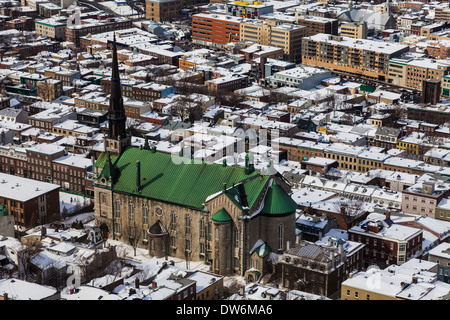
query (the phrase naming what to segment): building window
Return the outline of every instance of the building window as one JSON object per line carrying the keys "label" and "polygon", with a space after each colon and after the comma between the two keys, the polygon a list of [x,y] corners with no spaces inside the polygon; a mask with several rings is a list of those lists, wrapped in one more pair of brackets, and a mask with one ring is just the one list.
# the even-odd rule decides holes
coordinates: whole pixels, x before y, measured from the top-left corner
{"label": "building window", "polygon": [[134,207],[133,203],[129,203],[128,206],[128,211],[129,221],[134,221]]}
{"label": "building window", "polygon": [[172,231],[176,230],[176,215],[174,211],[171,211],[170,220],[170,228]]}
{"label": "building window", "polygon": [[120,200],[116,200],[115,203],[115,217],[120,218]]}
{"label": "building window", "polygon": [[149,209],[148,207],[144,205],[142,208],[142,214],[143,220],[143,224],[148,224],[148,217]]}
{"label": "building window", "polygon": [[187,214],[185,216],[185,233],[186,235],[190,235],[191,233],[191,221],[190,216],[191,215]]}
{"label": "building window", "polygon": [[204,217],[202,217],[199,222],[199,230],[200,238],[205,238],[205,221]]}
{"label": "building window", "polygon": [[280,224],[278,227],[278,250],[282,250],[283,248],[283,226]]}

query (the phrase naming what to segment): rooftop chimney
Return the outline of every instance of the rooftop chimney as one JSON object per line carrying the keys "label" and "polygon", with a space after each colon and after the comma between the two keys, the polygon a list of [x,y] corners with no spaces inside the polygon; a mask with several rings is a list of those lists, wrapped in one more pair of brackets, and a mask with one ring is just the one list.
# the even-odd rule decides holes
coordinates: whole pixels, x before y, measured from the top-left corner
{"label": "rooftop chimney", "polygon": [[137,160],[136,163],[136,191],[139,192],[141,191],[141,184],[140,167],[140,160]]}

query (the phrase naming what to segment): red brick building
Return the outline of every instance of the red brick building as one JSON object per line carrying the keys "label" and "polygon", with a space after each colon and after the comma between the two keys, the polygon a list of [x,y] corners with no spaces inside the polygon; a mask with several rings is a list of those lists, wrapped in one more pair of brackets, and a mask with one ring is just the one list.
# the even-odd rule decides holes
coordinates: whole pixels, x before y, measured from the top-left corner
{"label": "red brick building", "polygon": [[227,44],[227,43],[240,41],[240,23],[243,18],[226,15],[210,14],[201,13],[192,16],[192,38],[194,43],[215,46],[222,46]]}
{"label": "red brick building", "polygon": [[384,219],[368,218],[360,224],[348,230],[348,234],[349,240],[359,242],[365,244],[364,258],[365,262],[365,267],[375,264],[382,267],[394,264],[400,265],[413,257],[422,250],[423,230],[402,225],[396,224],[390,219],[390,212],[387,212]]}

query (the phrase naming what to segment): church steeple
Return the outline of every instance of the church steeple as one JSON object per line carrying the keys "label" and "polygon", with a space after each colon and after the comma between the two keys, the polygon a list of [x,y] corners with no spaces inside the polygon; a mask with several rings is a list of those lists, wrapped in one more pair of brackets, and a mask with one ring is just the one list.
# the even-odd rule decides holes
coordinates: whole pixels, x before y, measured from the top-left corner
{"label": "church steeple", "polygon": [[120,154],[124,148],[130,144],[131,137],[128,136],[126,132],[126,118],[121,91],[120,76],[117,54],[116,37],[114,32],[113,40],[112,57],[111,93],[110,96],[110,105],[108,111],[108,133],[105,140],[105,151],[109,151],[114,154]]}
{"label": "church steeple", "polygon": [[108,117],[109,127],[109,138],[114,139],[120,140],[126,136],[125,126],[126,118],[121,92],[120,75],[119,71],[117,55],[116,38],[114,32],[112,55],[112,66],[111,87],[110,104]]}

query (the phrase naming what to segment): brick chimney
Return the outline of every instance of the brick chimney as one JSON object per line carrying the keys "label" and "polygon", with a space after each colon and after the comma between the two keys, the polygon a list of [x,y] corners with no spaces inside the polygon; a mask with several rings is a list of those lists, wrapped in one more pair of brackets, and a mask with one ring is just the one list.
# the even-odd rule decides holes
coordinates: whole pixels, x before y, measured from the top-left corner
{"label": "brick chimney", "polygon": [[391,213],[389,210],[385,212],[386,219],[390,219],[391,217]]}

